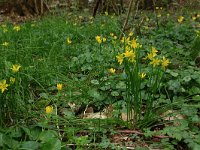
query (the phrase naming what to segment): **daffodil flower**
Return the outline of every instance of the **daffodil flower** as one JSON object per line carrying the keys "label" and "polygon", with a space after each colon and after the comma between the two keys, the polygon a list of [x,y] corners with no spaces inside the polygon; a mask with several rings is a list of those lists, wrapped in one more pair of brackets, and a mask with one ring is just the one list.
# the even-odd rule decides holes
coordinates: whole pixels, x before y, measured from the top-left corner
{"label": "daffodil flower", "polygon": [[51,114],[53,111],[53,106],[50,105],[46,107],[45,110],[47,114]]}
{"label": "daffodil flower", "polygon": [[14,73],[18,72],[21,67],[20,65],[16,64],[14,64],[11,69],[13,73],[14,71]]}
{"label": "daffodil flower", "polygon": [[111,73],[115,73],[117,71],[113,68],[110,68],[109,71]]}
{"label": "daffodil flower", "polygon": [[57,86],[56,87],[58,91],[61,91],[63,86],[61,83],[57,83]]}
{"label": "daffodil flower", "polygon": [[6,89],[7,91],[7,87],[10,85],[6,84],[6,80],[2,80],[4,81],[0,82],[0,89],[2,92],[3,94]]}

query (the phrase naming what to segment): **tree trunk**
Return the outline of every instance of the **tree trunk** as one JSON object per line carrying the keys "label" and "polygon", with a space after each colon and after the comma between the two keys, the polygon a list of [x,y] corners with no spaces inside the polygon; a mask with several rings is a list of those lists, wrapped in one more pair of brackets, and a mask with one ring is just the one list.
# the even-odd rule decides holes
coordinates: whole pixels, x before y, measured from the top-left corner
{"label": "tree trunk", "polygon": [[37,15],[40,14],[41,16],[44,12],[49,11],[49,9],[47,5],[44,1],[45,0],[15,0],[17,1],[11,3],[13,3],[13,10],[11,10],[15,13],[16,13],[21,16]]}

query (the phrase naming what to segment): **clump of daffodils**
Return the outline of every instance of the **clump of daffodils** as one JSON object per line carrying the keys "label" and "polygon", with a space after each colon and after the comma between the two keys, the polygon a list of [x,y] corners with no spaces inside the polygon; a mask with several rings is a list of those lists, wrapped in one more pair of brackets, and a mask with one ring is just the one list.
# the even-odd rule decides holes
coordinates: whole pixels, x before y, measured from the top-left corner
{"label": "clump of daffodils", "polygon": [[[144,50],[142,53],[142,45],[140,45],[137,39],[133,37],[133,33],[130,33],[128,37],[122,37],[121,42],[122,48],[116,57],[117,62],[122,66],[123,70],[126,75],[126,82],[127,96],[126,100],[127,104],[127,120],[131,122],[134,119],[133,123],[139,122],[144,120],[141,118],[146,118],[150,117],[149,115],[153,110],[153,102],[155,97],[154,97],[156,92],[159,88],[163,73],[164,70],[166,69],[170,62],[166,57],[162,57],[157,53],[159,52],[155,47],[151,47],[151,50],[145,53]],[[148,92],[150,92],[151,96],[147,97],[146,101],[146,107],[144,111],[143,108],[143,100],[141,91],[142,85],[143,80],[144,80],[148,82],[149,90],[147,89]],[[113,72],[115,71],[112,68],[108,71]],[[132,110],[134,110],[134,114],[133,115]],[[145,70],[149,70],[146,73]]]}
{"label": "clump of daffodils", "polygon": [[[128,63],[132,63],[134,66],[136,63],[140,63],[142,60],[144,61],[148,64],[154,67],[158,67],[159,65],[162,69],[166,69],[167,67],[171,62],[165,57],[160,57],[158,54],[158,50],[154,47],[152,47],[150,52],[147,53],[145,57],[140,56],[141,49],[142,45],[139,44],[135,38],[131,38],[133,35],[130,33],[128,37],[124,37],[121,39],[121,43],[123,43],[124,48],[124,52],[120,53],[116,56],[116,58],[119,64],[122,65],[123,63],[127,64]],[[140,76],[141,78],[145,78],[146,74],[145,73],[141,73]]]}
{"label": "clump of daffodils", "polygon": [[131,38],[132,34],[130,34],[128,38],[124,37],[121,40],[121,44],[122,42],[125,46],[125,52],[121,53],[120,53],[116,56],[117,60],[120,65],[123,63],[124,59],[126,59],[130,62],[134,63],[136,61],[136,57],[137,49],[141,47],[141,46],[137,41],[137,39],[133,38],[132,40]]}

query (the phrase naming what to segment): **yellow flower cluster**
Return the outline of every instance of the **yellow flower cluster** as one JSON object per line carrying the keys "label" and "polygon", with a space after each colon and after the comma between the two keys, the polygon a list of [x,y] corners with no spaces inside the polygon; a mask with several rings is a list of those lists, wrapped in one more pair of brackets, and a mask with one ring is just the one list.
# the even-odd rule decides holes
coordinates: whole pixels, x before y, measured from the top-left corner
{"label": "yellow flower cluster", "polygon": [[113,74],[116,72],[116,69],[112,68],[111,69],[110,67],[109,72]]}
{"label": "yellow flower cluster", "polygon": [[[4,81],[3,79],[0,83],[0,89],[3,94],[6,89],[7,91],[7,87],[10,85],[6,83],[8,82],[4,79]],[[17,64],[13,64],[15,65],[11,65],[13,66],[10,68],[14,74],[15,73],[18,72],[21,67],[21,66]],[[14,84],[16,79],[14,77],[10,77],[9,82],[10,80],[10,84]]]}
{"label": "yellow flower cluster", "polygon": [[[141,47],[141,45],[136,41],[138,40],[133,38],[131,41],[130,35],[131,37],[132,35],[130,32],[129,37],[123,37],[121,41],[123,43],[125,43],[125,51],[124,53],[120,53],[116,56],[117,60],[120,65],[122,64],[125,58],[127,58],[129,62],[135,63],[136,61],[136,56],[138,51],[136,49]],[[150,53],[147,53],[147,56],[143,59],[151,61],[148,63],[154,67],[161,65],[164,70],[168,65],[169,65],[170,61],[164,57],[161,59],[160,59],[156,57],[158,52],[158,50],[154,47],[153,46]],[[145,74],[143,74],[139,76],[142,78],[146,77],[145,76]]]}
{"label": "yellow flower cluster", "polygon": [[13,28],[13,30],[17,32],[21,30],[21,27],[19,25],[15,25]]}
{"label": "yellow flower cluster", "polygon": [[179,16],[178,20],[177,18],[178,23],[182,23],[184,19],[184,17],[183,16]]}
{"label": "yellow flower cluster", "polygon": [[136,54],[136,49],[142,46],[137,42],[137,39],[132,38],[134,39],[129,38],[133,35],[132,31],[130,34],[129,32],[129,37],[125,38],[127,37],[123,37],[121,40],[121,42],[125,44],[125,52],[117,55],[116,57],[119,64],[121,65],[123,62],[124,58],[127,58],[129,62],[135,63],[133,62],[137,61],[135,60]]}
{"label": "yellow flower cluster", "polygon": [[170,61],[164,57],[160,60],[161,59],[156,58],[157,54],[158,51],[157,51],[155,47],[152,47],[151,53],[148,53],[146,57],[145,56],[144,60],[150,60],[150,64],[154,66],[153,67],[159,66],[161,63],[162,68],[164,69],[169,65]]}
{"label": "yellow flower cluster", "polygon": [[4,42],[3,41],[2,46],[7,47],[8,47],[9,43],[8,42]]}
{"label": "yellow flower cluster", "polygon": [[106,38],[102,38],[102,37],[97,35],[95,38],[98,43],[101,44],[102,42],[106,42]]}
{"label": "yellow flower cluster", "polygon": [[117,37],[114,33],[110,33],[110,35],[115,41],[117,38]]}

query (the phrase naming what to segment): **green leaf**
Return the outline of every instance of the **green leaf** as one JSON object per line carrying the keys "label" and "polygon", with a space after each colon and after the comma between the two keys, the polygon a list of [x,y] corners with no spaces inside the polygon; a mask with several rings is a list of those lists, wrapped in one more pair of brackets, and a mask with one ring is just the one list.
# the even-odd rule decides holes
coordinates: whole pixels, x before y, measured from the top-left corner
{"label": "green leaf", "polygon": [[27,127],[22,127],[22,128],[24,131],[28,136],[30,140],[37,140],[41,132],[41,128],[36,126],[37,127],[25,128]]}
{"label": "green leaf", "polygon": [[8,136],[7,135],[3,135],[2,140],[3,138],[3,144],[7,145],[9,148],[13,149],[17,149],[20,145],[18,141],[14,140]]}
{"label": "green leaf", "polygon": [[103,100],[103,98],[100,94],[96,89],[92,89],[88,91],[89,96],[90,96],[98,100]]}
{"label": "green leaf", "polygon": [[174,77],[177,77],[179,74],[170,70],[165,71],[170,74]]}
{"label": "green leaf", "polygon": [[47,93],[41,93],[39,94],[41,98],[48,99],[49,98]]}
{"label": "green leaf", "polygon": [[191,79],[191,77],[189,76],[185,76],[183,79],[184,82],[189,82]]}
{"label": "green leaf", "polygon": [[98,85],[99,83],[99,81],[97,80],[91,80],[91,83],[95,85]]}
{"label": "green leaf", "polygon": [[46,131],[41,132],[40,136],[39,137],[40,140],[44,142],[49,141],[49,139],[50,139],[54,138],[58,136],[56,131],[50,130]]}
{"label": "green leaf", "polygon": [[116,89],[121,89],[122,90],[126,89],[126,85],[125,82],[121,81],[116,85]]}
{"label": "green leaf", "polygon": [[26,141],[21,143],[21,147],[19,147],[27,150],[38,150],[39,149],[39,145],[40,145],[38,142],[34,141]]}
{"label": "green leaf", "polygon": [[51,139],[47,141],[42,145],[41,150],[60,150],[61,148],[61,141],[58,139],[54,138],[52,139]]}
{"label": "green leaf", "polygon": [[3,135],[4,134],[0,133],[0,147],[4,146],[3,145]]}
{"label": "green leaf", "polygon": [[111,94],[113,96],[119,96],[119,92],[115,91],[112,91]]}

